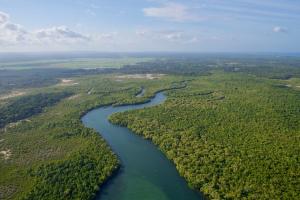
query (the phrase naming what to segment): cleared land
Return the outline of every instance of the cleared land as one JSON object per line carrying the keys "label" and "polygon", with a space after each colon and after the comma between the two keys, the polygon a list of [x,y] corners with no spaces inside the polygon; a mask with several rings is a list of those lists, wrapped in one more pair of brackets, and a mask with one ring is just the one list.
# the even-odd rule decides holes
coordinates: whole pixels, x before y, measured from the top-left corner
{"label": "cleared land", "polygon": [[5,100],[15,97],[22,96],[26,94],[26,92],[16,91],[12,91],[14,92],[11,92],[5,95],[1,95],[0,98],[0,100]]}

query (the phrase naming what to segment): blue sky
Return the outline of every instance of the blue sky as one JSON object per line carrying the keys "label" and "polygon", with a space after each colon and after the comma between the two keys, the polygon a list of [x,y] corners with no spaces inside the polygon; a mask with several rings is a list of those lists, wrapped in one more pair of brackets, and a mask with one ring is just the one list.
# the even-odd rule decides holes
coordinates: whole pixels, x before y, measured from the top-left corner
{"label": "blue sky", "polygon": [[168,51],[191,52],[300,52],[300,1],[296,0],[182,0],[175,1],[161,0],[41,0],[0,0],[0,51],[74,51],[78,50],[99,51]]}

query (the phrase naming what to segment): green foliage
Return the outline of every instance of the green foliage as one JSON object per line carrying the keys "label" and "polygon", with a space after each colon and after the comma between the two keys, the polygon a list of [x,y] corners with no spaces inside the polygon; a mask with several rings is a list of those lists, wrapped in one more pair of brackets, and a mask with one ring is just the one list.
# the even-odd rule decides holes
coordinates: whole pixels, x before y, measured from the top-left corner
{"label": "green foliage", "polygon": [[190,54],[186,55],[175,55],[146,62],[138,63],[134,65],[128,65],[117,71],[125,73],[159,73],[193,75],[208,75],[214,70],[222,70],[226,72],[241,72],[261,77],[266,77],[274,79],[288,79],[294,77],[300,77],[300,61],[299,56],[286,56],[282,55],[278,56],[274,55],[259,55],[219,54]]}
{"label": "green foliage", "polygon": [[[11,154],[7,160],[0,154],[0,199],[92,199],[103,183],[118,168],[118,161],[117,157],[111,150],[103,139],[94,131],[83,126],[80,119],[87,111],[97,107],[112,104],[117,105],[143,102],[153,95],[155,91],[170,88],[174,81],[182,81],[183,77],[167,77],[157,80],[147,80],[125,79],[120,82],[115,75],[78,77],[75,81],[80,84],[74,86],[62,87],[58,85],[38,90],[34,89],[34,93],[44,93],[45,90],[50,94],[57,94],[72,93],[73,95],[58,102],[54,106],[47,105],[41,113],[32,116],[12,126],[8,126],[4,129],[0,130],[0,150],[10,150]],[[136,94],[139,92],[142,85],[146,91],[144,96],[140,98],[136,98]],[[30,98],[24,102],[32,102],[35,109],[38,102],[34,102],[36,98]],[[20,107],[24,101],[20,101]]]}
{"label": "green foliage", "polygon": [[260,78],[234,73],[216,73],[212,76],[193,79],[185,89],[168,91],[168,99],[165,104],[152,108],[115,114],[109,119],[114,123],[128,127],[135,132],[153,141],[176,165],[179,172],[188,182],[194,188],[206,194],[210,199],[299,199],[300,178],[299,169],[300,163],[299,159],[300,113],[300,91],[287,87],[276,87],[279,81]]}
{"label": "green foliage", "polygon": [[39,166],[37,169],[30,171],[30,175],[35,178],[34,185],[34,189],[29,192],[23,199],[33,200],[36,199],[85,199],[92,199],[99,190],[99,183],[103,183],[117,168],[118,164],[116,157],[99,137],[97,137],[95,133],[91,140],[89,146],[85,149],[73,154],[67,159],[63,161],[48,164]]}
{"label": "green foliage", "polygon": [[0,108],[0,128],[4,127],[7,124],[12,122],[16,122],[42,112],[43,108],[54,105],[56,103],[62,99],[67,97],[71,95],[71,93],[69,92],[60,92],[56,93],[39,93],[39,94],[22,97],[16,100],[11,102],[7,105]]}
{"label": "green foliage", "polygon": [[[96,132],[84,127],[79,118],[90,109],[106,105],[120,105],[146,102],[158,91],[173,88],[181,89],[168,91],[168,99],[165,104],[146,109],[118,114],[111,117],[112,122],[125,126],[153,141],[176,165],[179,172],[192,187],[208,195],[212,199],[299,199],[299,142],[299,106],[299,79],[273,80],[267,78],[277,78],[284,79],[292,77],[299,77],[299,59],[271,59],[223,58],[217,59],[205,56],[198,58],[193,57],[186,59],[179,58],[164,59],[127,66],[121,69],[91,70],[30,70],[16,72],[8,71],[0,71],[0,91],[7,91],[12,89],[44,86],[33,91],[35,95],[0,102],[1,121],[2,125],[26,118],[13,126],[8,126],[0,130],[0,150],[10,150],[11,154],[9,158],[0,157],[0,199],[92,199],[103,183],[118,167],[118,161],[116,156]],[[44,87],[58,82],[58,78],[104,72],[185,74],[182,76],[163,76],[159,79],[150,80],[126,78],[121,79],[115,75],[84,76],[73,78],[77,85]],[[136,98],[142,87],[146,92],[142,97]]]}

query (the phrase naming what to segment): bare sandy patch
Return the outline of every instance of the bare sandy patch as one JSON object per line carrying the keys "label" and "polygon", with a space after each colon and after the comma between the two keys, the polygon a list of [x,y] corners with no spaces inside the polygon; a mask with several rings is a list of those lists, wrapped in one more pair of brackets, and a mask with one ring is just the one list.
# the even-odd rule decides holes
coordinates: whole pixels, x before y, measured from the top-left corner
{"label": "bare sandy patch", "polygon": [[165,75],[163,74],[131,74],[129,75],[120,75],[115,77],[116,79],[116,81],[122,81],[122,79],[146,79],[150,80],[162,78],[161,77]]}
{"label": "bare sandy patch", "polygon": [[1,151],[0,152],[1,155],[2,153],[4,160],[8,160],[11,156],[12,154],[10,149]]}
{"label": "bare sandy patch", "polygon": [[21,96],[26,94],[26,92],[16,91],[14,91],[5,95],[1,95],[0,98],[0,100],[4,100],[15,97]]}
{"label": "bare sandy patch", "polygon": [[33,122],[29,119],[22,119],[24,120],[20,120],[16,122],[14,122],[7,124],[5,128],[4,127],[4,132],[8,131],[6,130],[10,128],[15,128],[16,127],[22,123],[28,123]]}
{"label": "bare sandy patch", "polygon": [[93,93],[94,88],[93,88],[89,90],[87,94],[90,95]]}
{"label": "bare sandy patch", "polygon": [[18,126],[21,122],[22,124],[22,120],[19,120],[21,121],[9,123],[7,126],[8,128],[12,128]]}
{"label": "bare sandy patch", "polygon": [[73,81],[75,80],[69,79],[61,79],[61,82],[57,85],[62,86],[72,86],[80,84],[78,83]]}
{"label": "bare sandy patch", "polygon": [[67,99],[70,100],[71,100],[79,98],[81,95],[79,94],[71,96]]}
{"label": "bare sandy patch", "polygon": [[64,83],[70,83],[74,81],[70,79],[69,79],[62,79],[61,82]]}

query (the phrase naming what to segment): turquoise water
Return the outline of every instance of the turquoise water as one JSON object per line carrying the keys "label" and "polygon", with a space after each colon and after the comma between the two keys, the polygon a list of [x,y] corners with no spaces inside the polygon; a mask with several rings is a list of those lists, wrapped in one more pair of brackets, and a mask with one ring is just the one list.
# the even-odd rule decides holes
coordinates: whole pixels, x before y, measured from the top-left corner
{"label": "turquoise water", "polygon": [[87,127],[96,129],[109,144],[115,153],[118,155],[121,162],[121,167],[119,172],[105,184],[101,188],[100,192],[96,199],[107,200],[188,200],[205,199],[199,193],[189,188],[185,180],[181,177],[179,175],[173,163],[166,158],[160,150],[149,141],[133,133],[126,128],[109,123],[108,118],[111,114],[124,111],[144,108],[145,107],[154,106],[164,102],[166,97],[163,93],[159,93],[148,103],[137,105],[115,107],[109,106],[96,109],[86,114],[82,119],[83,123]]}

